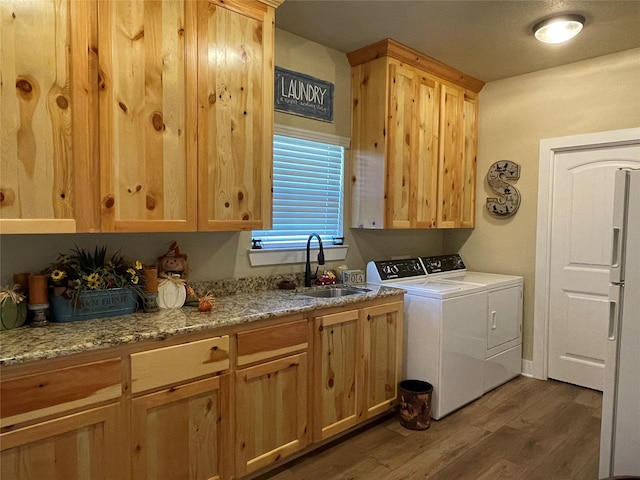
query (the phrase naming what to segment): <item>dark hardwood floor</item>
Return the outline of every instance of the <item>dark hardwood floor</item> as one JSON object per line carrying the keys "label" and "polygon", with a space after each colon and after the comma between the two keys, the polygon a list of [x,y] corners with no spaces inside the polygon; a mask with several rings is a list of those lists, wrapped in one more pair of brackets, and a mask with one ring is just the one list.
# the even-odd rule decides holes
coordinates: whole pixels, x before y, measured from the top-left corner
{"label": "dark hardwood floor", "polygon": [[293,461],[274,472],[261,476],[261,480],[391,480],[414,479],[449,480],[460,479],[483,480],[596,480],[598,476],[599,439],[602,395],[598,392],[555,381],[541,381],[524,377],[518,377],[440,421],[433,421],[429,430],[414,431],[403,428],[394,416]]}

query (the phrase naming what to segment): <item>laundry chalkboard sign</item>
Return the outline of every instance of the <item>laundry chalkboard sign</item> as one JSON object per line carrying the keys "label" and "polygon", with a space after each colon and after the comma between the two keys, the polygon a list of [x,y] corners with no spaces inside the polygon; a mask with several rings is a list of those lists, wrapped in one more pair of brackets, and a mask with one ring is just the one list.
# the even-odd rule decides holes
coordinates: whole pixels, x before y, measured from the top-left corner
{"label": "laundry chalkboard sign", "polygon": [[322,80],[300,73],[275,66],[275,87],[274,106],[275,110],[327,122],[333,122],[333,109],[334,87],[333,83]]}

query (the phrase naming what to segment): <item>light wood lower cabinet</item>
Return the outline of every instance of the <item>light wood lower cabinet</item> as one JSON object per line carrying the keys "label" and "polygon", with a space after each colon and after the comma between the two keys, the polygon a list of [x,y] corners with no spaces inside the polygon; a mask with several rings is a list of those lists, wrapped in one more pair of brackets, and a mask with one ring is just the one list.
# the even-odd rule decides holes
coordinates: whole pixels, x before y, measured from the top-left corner
{"label": "light wood lower cabinet", "polygon": [[229,447],[225,443],[229,436],[228,425],[229,393],[229,375],[227,374],[144,395],[132,400],[132,479],[167,479],[212,480],[228,478],[225,462],[225,457],[229,455]]}
{"label": "light wood lower cabinet", "polygon": [[2,368],[0,386],[0,416],[1,478],[16,480],[49,479],[222,480],[257,475],[297,453],[312,448],[312,443],[326,440],[394,407],[401,359],[403,301],[374,301],[318,311],[311,318],[300,313],[261,328],[228,330],[226,336],[192,335],[190,340],[159,342],[143,347],[137,344],[108,352],[84,353],[79,357]]}
{"label": "light wood lower cabinet", "polygon": [[307,353],[298,354],[240,370],[236,374],[235,420],[236,434],[236,476],[240,477],[246,474],[275,463],[307,446]]}
{"label": "light wood lower cabinet", "polygon": [[323,440],[354,426],[363,421],[391,409],[397,397],[397,386],[401,369],[403,302],[394,302],[376,306],[317,316],[314,319],[314,374],[313,383],[315,388],[314,409],[314,441]]}
{"label": "light wood lower cabinet", "polygon": [[309,409],[308,357],[309,335],[307,320],[300,319],[285,324],[239,333],[237,337],[237,366],[253,364],[237,370],[235,381],[235,436],[236,476],[239,477],[276,463],[307,446],[309,439],[308,431]]}
{"label": "light wood lower cabinet", "polygon": [[326,439],[357,424],[362,416],[361,403],[362,381],[362,351],[363,345],[362,326],[358,309],[344,312],[318,316],[314,320],[314,384],[315,388],[314,411],[314,440],[318,441]]}
{"label": "light wood lower cabinet", "polygon": [[2,431],[0,435],[0,479],[19,480],[50,478],[73,479],[106,479],[121,478],[125,475],[123,463],[112,460],[122,456],[119,450],[121,432],[119,415],[121,407],[120,401],[122,390],[121,359],[117,357],[50,369],[16,377],[3,378],[0,384],[1,407],[0,412]]}
{"label": "light wood lower cabinet", "polygon": [[396,302],[360,310],[365,324],[364,333],[364,379],[365,393],[364,397],[365,405],[365,418],[369,418],[390,410],[397,397],[397,387],[400,380],[402,355],[402,338],[403,302]]}
{"label": "light wood lower cabinet", "polygon": [[65,416],[1,434],[2,451],[0,458],[0,478],[7,480],[61,479],[69,480],[90,479],[110,480],[123,477],[122,464],[118,459],[118,420],[119,404],[112,404]]}
{"label": "light wood lower cabinet", "polygon": [[228,335],[223,335],[131,354],[131,389],[134,394],[144,393],[131,400],[131,479],[142,480],[208,480],[229,478],[230,474],[229,451],[229,375],[230,361]]}

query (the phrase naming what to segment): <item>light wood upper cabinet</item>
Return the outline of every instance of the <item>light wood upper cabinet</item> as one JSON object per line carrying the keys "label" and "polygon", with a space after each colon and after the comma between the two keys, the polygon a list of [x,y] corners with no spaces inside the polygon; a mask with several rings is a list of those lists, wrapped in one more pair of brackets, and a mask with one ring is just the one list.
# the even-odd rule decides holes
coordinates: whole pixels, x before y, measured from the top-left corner
{"label": "light wood upper cabinet", "polygon": [[24,233],[89,231],[99,226],[91,208],[92,186],[88,180],[98,173],[92,170],[92,143],[96,124],[91,115],[90,60],[93,56],[93,31],[92,21],[95,17],[95,3],[63,0],[59,1],[38,1],[0,2],[0,58],[2,120],[0,128],[1,157],[0,168],[0,233]]}
{"label": "light wood upper cabinet", "polygon": [[477,136],[477,97],[468,92],[448,85],[441,85],[440,119],[440,138],[438,180],[438,190],[440,194],[440,201],[437,211],[437,226],[443,228],[474,227]]}
{"label": "light wood upper cabinet", "polygon": [[182,0],[165,0],[161,2],[131,0],[99,1],[99,51],[100,201],[102,231],[196,231],[196,115],[195,100],[196,78],[196,44],[195,3]]}
{"label": "light wood upper cabinet", "polygon": [[477,133],[477,95],[483,83],[391,40],[386,40],[348,54],[352,69],[352,227],[367,228],[442,228],[473,227],[475,210],[475,176]]}
{"label": "light wood upper cabinet", "polygon": [[250,0],[210,1],[198,2],[198,230],[247,230],[269,228],[271,224],[272,148],[273,128],[273,92],[274,8],[262,2]]}
{"label": "light wood upper cabinet", "polygon": [[273,118],[274,12],[282,0],[149,0],[38,1],[0,2],[2,74],[2,158],[0,182],[0,233],[143,231],[247,230],[270,227]]}

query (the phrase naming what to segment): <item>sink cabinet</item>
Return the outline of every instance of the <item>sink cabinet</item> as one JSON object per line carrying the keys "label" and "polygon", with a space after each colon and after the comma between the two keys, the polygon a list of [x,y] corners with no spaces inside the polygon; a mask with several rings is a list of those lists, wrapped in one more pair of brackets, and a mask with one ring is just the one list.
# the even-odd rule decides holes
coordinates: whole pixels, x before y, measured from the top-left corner
{"label": "sink cabinet", "polygon": [[342,312],[315,316],[314,321],[314,383],[316,387],[314,403],[314,441],[321,441],[354,426],[362,420],[362,386],[364,381],[362,368],[363,356],[363,328],[359,311],[355,309]]}
{"label": "sink cabinet", "polygon": [[368,419],[390,410],[397,400],[397,386],[401,372],[403,302],[391,302],[365,308],[319,314],[314,317],[314,382],[315,387],[314,410],[314,441],[324,440],[350,428]]}
{"label": "sink cabinet", "polygon": [[484,83],[392,40],[388,39],[347,54],[352,70],[352,228],[453,228],[474,227],[477,133],[477,96]]}

